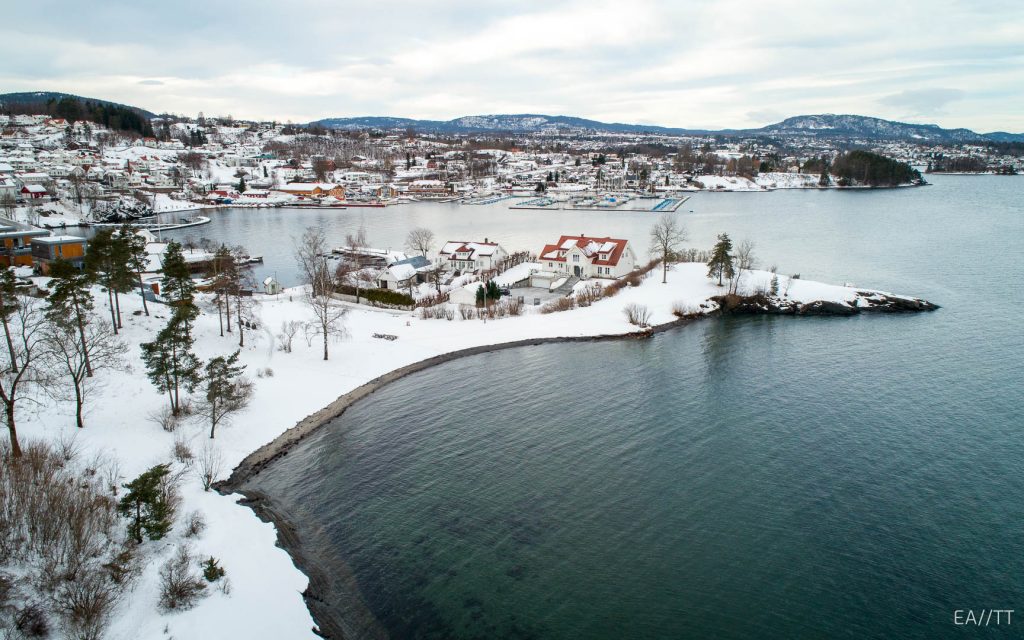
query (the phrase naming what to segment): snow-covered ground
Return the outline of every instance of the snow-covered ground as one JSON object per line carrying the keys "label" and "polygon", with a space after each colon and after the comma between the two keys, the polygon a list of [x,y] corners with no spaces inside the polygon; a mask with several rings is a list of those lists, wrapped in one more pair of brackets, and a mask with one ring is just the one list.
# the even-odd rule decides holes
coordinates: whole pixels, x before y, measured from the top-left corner
{"label": "snow-covered ground", "polygon": [[761,191],[775,189],[785,189],[818,188],[819,176],[810,174],[774,172],[776,173],[762,173],[752,179],[738,176],[726,176],[704,175],[698,176],[694,179],[701,184],[706,191]]}
{"label": "snow-covered ground", "polygon": [[[526,339],[625,334],[636,331],[621,310],[631,302],[649,307],[653,326],[674,321],[673,307],[682,307],[691,312],[709,312],[716,306],[707,299],[725,291],[706,278],[705,264],[683,264],[672,267],[665,285],[657,268],[637,287],[627,287],[616,296],[570,311],[540,316],[532,306],[524,316],[492,320],[423,320],[416,313],[353,307],[346,319],[348,337],[331,344],[330,360],[324,361],[317,337],[308,346],[301,333],[294,338],[292,354],[278,350],[282,322],[312,318],[297,289],[275,296],[254,296],[260,329],[246,331],[241,359],[256,386],[252,403],[228,425],[219,427],[215,442],[225,458],[222,478],[248,454],[345,393],[384,373],[438,355],[472,347]],[[185,638],[314,639],[313,621],[300,596],[308,581],[276,543],[275,527],[260,520],[234,497],[204,491],[196,474],[187,473],[182,484],[183,503],[175,529],[166,540],[145,543],[146,564],[142,576],[121,603],[107,637],[115,640],[143,638]],[[51,400],[38,411],[21,414],[19,430],[24,438],[43,438],[56,442],[75,436],[86,458],[98,453],[118,459],[124,482],[153,465],[171,460],[175,437],[186,439],[197,454],[209,442],[207,424],[190,421],[171,434],[146,417],[167,403],[146,378],[138,344],[151,340],[170,315],[167,307],[151,303],[151,316],[135,315],[142,305],[137,295],[122,296],[123,336],[129,343],[128,371],[100,373],[104,385],[88,406],[85,429],[75,429],[72,405]],[[200,510],[209,526],[194,544],[197,555],[218,557],[231,583],[230,594],[215,591],[192,610],[170,614],[158,613],[158,568],[183,538],[182,515]],[[219,337],[218,318],[207,297],[199,298],[203,312],[195,324],[196,352],[203,359],[232,353],[237,348],[238,332]],[[857,290],[779,276],[780,293],[803,303],[817,300],[848,301],[858,297]],[[768,285],[772,274],[753,271],[744,277],[743,290],[752,291]],[[102,322],[107,298],[96,289],[97,311]],[[373,334],[394,334],[396,341],[376,339]],[[515,269],[528,272],[528,264]]]}

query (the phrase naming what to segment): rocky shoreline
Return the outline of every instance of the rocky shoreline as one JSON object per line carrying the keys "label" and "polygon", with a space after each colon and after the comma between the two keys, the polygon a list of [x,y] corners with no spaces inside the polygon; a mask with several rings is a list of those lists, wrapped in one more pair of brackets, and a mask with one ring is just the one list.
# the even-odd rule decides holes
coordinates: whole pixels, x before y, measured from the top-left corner
{"label": "rocky shoreline", "polygon": [[[939,306],[925,300],[870,291],[857,291],[857,298],[845,303],[821,300],[801,303],[783,297],[762,295],[743,296],[725,295],[710,298],[719,308],[681,317],[673,321],[633,333],[581,337],[537,338],[469,348],[439,355],[393,370],[366,383],[341,396],[329,405],[304,419],[269,443],[259,448],[240,462],[228,479],[215,484],[214,488],[223,495],[238,493],[245,497],[239,503],[251,508],[260,519],[274,524],[278,533],[278,545],[289,553],[296,565],[310,580],[303,597],[318,627],[313,630],[322,637],[338,640],[347,637],[344,627],[335,618],[337,611],[334,601],[342,595],[336,585],[338,581],[352,581],[351,576],[336,576],[316,557],[307,550],[318,546],[303,541],[291,518],[273,505],[269,498],[248,483],[271,464],[286,455],[304,439],[345,412],[350,406],[390,383],[422,370],[464,357],[513,348],[553,343],[598,341],[647,338],[655,334],[688,324],[694,320],[723,315],[851,316],[863,313],[913,313],[937,310]],[[360,637],[382,638],[388,636],[377,624],[370,611],[361,606],[356,606],[361,612],[354,626],[360,630]]]}
{"label": "rocky shoreline", "polygon": [[725,295],[711,298],[724,312],[734,314],[816,316],[851,316],[863,313],[914,313],[938,310],[940,306],[922,299],[894,295],[872,291],[858,291],[855,300],[843,302],[819,300],[806,303],[802,303],[783,297],[758,294],[747,296]]}

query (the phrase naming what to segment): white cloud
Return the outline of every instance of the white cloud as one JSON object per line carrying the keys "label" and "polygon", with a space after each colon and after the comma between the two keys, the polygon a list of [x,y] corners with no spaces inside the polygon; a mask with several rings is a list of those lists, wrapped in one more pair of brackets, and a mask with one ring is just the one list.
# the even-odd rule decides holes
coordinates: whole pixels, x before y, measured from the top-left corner
{"label": "white cloud", "polygon": [[[1024,3],[992,1],[982,7],[948,0],[902,2],[863,0],[856,13],[832,3],[712,1],[525,0],[501,4],[460,0],[438,3],[252,0],[243,10],[225,0],[157,5],[112,0],[83,11],[66,0],[39,0],[34,3],[14,3],[0,28],[0,90],[61,90],[126,102],[159,111],[220,113],[298,121],[334,116],[378,114],[440,119],[480,113],[537,112],[686,127],[750,127],[802,113],[843,112],[894,118],[935,120],[945,126],[1024,131],[1024,74]],[[30,33],[17,26],[36,19],[41,12],[47,16],[46,30]]]}

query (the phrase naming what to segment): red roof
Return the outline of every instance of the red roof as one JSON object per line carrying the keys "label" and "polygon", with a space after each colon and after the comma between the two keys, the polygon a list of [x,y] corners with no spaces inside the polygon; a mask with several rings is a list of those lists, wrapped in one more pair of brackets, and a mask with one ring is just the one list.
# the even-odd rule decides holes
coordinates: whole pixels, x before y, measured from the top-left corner
{"label": "red roof", "polygon": [[[559,238],[558,243],[545,245],[539,256],[539,260],[565,262],[564,252],[574,247],[578,247],[583,250],[586,255],[591,258],[591,262],[596,265],[606,265],[613,266],[617,265],[628,243],[628,240],[606,237],[570,236],[564,235]],[[601,254],[607,254],[607,259],[600,259]]]}

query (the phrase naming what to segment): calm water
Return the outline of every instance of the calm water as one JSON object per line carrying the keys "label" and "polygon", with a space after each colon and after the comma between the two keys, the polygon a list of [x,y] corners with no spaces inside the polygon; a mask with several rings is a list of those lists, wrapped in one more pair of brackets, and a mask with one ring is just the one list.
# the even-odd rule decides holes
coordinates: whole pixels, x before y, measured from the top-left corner
{"label": "calm water", "polygon": [[[994,237],[998,243],[1005,240],[999,227],[1016,223],[1016,215],[994,219],[981,209],[1019,207],[1024,185],[1024,177],[936,176],[932,187],[869,192],[778,191],[767,193],[697,193],[679,209],[695,246],[711,247],[717,234],[726,231],[735,239],[750,238],[756,242],[765,267],[776,264],[782,272],[839,282],[899,287],[905,290],[926,286],[935,279],[917,271],[928,264],[915,258],[918,253],[940,254],[961,243]],[[417,203],[389,207],[336,210],[284,209],[218,209],[209,214],[212,224],[164,234],[180,239],[190,235],[244,246],[253,254],[263,255],[266,261],[257,276],[274,275],[286,285],[297,284],[294,257],[295,241],[309,225],[324,226],[331,246],[344,244],[345,236],[364,224],[373,247],[401,249],[409,229],[420,226],[433,230],[438,241],[495,239],[510,251],[525,249],[536,252],[562,234],[608,235],[632,240],[640,256],[646,255],[649,230],[658,214],[639,212],[509,210],[506,202],[482,206],[464,206],[453,203]],[[940,215],[953,227],[929,229]],[[899,259],[885,255],[893,252],[910,254]],[[958,259],[955,250],[947,257]],[[931,245],[938,239],[941,249]],[[962,222],[971,219],[970,229]],[[962,238],[961,233],[978,236]]]}
{"label": "calm water", "polygon": [[[403,379],[358,404],[254,480],[312,539],[338,575],[349,575],[347,602],[362,601],[394,638],[920,638],[1017,635],[1014,629],[964,630],[953,625],[954,609],[1024,609],[1024,421],[1021,412],[1024,373],[1022,178],[940,177],[927,189],[858,193],[705,194],[684,206],[692,235],[704,246],[719,229],[756,240],[764,260],[811,277],[882,287],[930,298],[944,308],[926,315],[815,319],[767,318],[707,320],[648,340],[530,347],[462,359]],[[623,233],[642,240],[652,218],[561,212],[570,223],[522,219],[523,212],[483,211],[467,231],[463,210],[437,206],[380,213],[370,236],[398,239],[409,220],[461,235],[511,237],[513,247],[545,230]],[[270,229],[284,212],[258,212]],[[232,223],[256,237],[257,222]],[[343,622],[351,607],[343,600],[336,605]]]}

